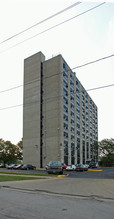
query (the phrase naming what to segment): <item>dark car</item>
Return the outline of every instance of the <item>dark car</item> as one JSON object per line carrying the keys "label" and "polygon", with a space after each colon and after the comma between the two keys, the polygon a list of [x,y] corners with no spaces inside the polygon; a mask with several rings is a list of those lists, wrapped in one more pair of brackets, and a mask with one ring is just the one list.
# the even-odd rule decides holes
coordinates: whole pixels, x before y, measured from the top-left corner
{"label": "dark car", "polygon": [[36,167],[30,164],[24,164],[21,168],[21,170],[32,170],[36,169]]}
{"label": "dark car", "polygon": [[63,167],[61,162],[59,161],[50,161],[48,166],[47,169],[47,173],[49,174],[54,173],[59,174],[63,174]]}
{"label": "dark car", "polygon": [[89,168],[97,168],[98,166],[98,164],[94,162],[89,164]]}

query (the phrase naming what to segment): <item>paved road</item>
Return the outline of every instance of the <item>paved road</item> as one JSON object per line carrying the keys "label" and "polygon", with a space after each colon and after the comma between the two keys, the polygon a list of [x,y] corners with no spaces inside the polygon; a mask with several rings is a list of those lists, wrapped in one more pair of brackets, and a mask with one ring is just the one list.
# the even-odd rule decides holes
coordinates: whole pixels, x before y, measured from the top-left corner
{"label": "paved road", "polygon": [[54,219],[112,219],[114,215],[114,204],[113,202],[92,200],[92,198],[88,199],[84,199],[72,197],[58,196],[48,194],[44,194],[34,191],[36,192],[31,192],[5,189],[1,188],[0,191],[0,219]]}
{"label": "paved road", "polygon": [[[34,218],[39,219],[39,218],[44,219],[74,219],[112,219],[114,214],[114,179],[109,177],[113,174],[114,169],[109,169],[111,170],[102,171],[101,175],[95,175],[100,172],[83,172],[79,173],[73,172],[67,177],[57,177],[38,180],[21,181],[7,182],[0,182],[0,219],[30,219]],[[103,171],[104,173],[102,176]]]}
{"label": "paved road", "polygon": [[96,169],[89,169],[88,171],[80,172],[74,172],[76,171],[69,172],[69,177],[87,178],[100,179],[114,179],[114,168],[100,168]]}

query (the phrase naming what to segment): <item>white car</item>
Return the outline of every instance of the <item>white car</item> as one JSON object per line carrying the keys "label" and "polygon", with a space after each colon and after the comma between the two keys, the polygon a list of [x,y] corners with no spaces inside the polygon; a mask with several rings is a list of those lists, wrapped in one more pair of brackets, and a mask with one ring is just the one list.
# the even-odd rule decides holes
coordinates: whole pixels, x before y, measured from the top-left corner
{"label": "white car", "polygon": [[66,168],[67,171],[71,171],[76,170],[76,166],[74,165],[68,165]]}
{"label": "white car", "polygon": [[2,163],[0,163],[0,168],[4,167],[4,164]]}
{"label": "white car", "polygon": [[89,164],[84,164],[85,167],[89,168]]}
{"label": "white car", "polygon": [[84,171],[88,171],[88,165],[84,164],[83,163]]}

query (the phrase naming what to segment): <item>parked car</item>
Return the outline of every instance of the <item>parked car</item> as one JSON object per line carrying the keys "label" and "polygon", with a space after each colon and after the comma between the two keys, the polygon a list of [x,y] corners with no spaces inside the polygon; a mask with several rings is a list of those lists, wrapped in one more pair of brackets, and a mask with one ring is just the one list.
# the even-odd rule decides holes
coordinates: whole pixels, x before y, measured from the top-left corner
{"label": "parked car", "polygon": [[67,171],[71,171],[76,170],[76,165],[68,165],[66,169]]}
{"label": "parked car", "polygon": [[90,168],[89,167],[89,164],[86,163],[86,165],[85,163],[86,167]]}
{"label": "parked car", "polygon": [[76,171],[84,171],[85,169],[83,165],[84,164],[77,164],[76,167]]}
{"label": "parked car", "polygon": [[0,168],[3,168],[4,166],[4,164],[2,163],[0,163]]}
{"label": "parked car", "polygon": [[89,168],[97,168],[98,166],[98,164],[94,162],[89,164]]}
{"label": "parked car", "polygon": [[50,161],[47,168],[47,173],[50,174],[52,173],[63,174],[63,167],[61,162],[59,161]]}
{"label": "parked car", "polygon": [[88,171],[88,165],[84,164],[83,163],[84,171]]}
{"label": "parked car", "polygon": [[16,164],[10,164],[9,166],[8,164],[6,168],[9,169],[13,169]]}
{"label": "parked car", "polygon": [[48,167],[48,166],[47,164],[45,167],[46,171]]}
{"label": "parked car", "polygon": [[18,169],[22,169],[20,168],[24,165],[21,164],[17,164],[19,165],[15,165],[13,168],[14,170]]}
{"label": "parked car", "polygon": [[21,170],[32,170],[36,169],[36,167],[30,164],[24,164],[21,168]]}
{"label": "parked car", "polygon": [[63,170],[64,169],[68,168],[66,167],[68,166],[64,163],[62,163]]}

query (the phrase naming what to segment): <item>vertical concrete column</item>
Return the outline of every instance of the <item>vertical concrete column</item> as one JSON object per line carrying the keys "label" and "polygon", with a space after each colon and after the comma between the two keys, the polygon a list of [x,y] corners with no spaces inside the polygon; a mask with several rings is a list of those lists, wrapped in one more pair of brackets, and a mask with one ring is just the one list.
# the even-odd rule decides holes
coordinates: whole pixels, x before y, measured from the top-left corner
{"label": "vertical concrete column", "polygon": [[68,68],[67,72],[68,70],[68,163],[70,166],[71,162],[71,107],[70,92],[70,68]]}
{"label": "vertical concrete column", "polygon": [[61,150],[60,150],[62,142],[61,135],[61,129],[62,125],[61,124],[62,120],[61,118],[62,114],[61,114],[63,99],[61,86],[62,68],[62,59],[61,54],[57,56],[52,58],[48,60],[43,63],[43,118],[43,137],[44,141],[43,156],[43,165],[48,164],[50,160],[61,160]]}
{"label": "vertical concrete column", "polygon": [[41,165],[41,144],[40,146],[41,138],[41,94],[42,96],[41,89],[41,64],[45,59],[44,55],[40,52],[24,60],[24,95],[23,116],[23,159],[24,163],[29,163],[35,165],[36,167],[40,167]]}
{"label": "vertical concrete column", "polygon": [[77,164],[77,107],[76,98],[77,100],[76,95],[76,73],[73,74],[75,74],[74,81],[74,99],[75,113],[75,155],[74,153],[75,159],[75,164]]}
{"label": "vertical concrete column", "polygon": [[80,82],[79,89],[80,103],[80,163],[83,163],[83,158],[82,155],[83,157],[82,153],[83,149],[82,151],[82,94],[81,90],[82,86]]}

